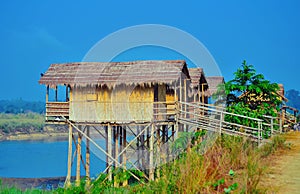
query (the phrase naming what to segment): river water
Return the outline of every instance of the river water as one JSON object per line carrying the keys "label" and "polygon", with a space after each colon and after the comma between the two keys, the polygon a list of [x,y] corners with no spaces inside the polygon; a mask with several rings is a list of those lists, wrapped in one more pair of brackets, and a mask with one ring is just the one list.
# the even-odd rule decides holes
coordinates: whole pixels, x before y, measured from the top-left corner
{"label": "river water", "polygon": [[[68,142],[65,140],[43,140],[39,141],[4,141],[0,142],[0,177],[34,178],[53,177],[61,177],[66,176],[67,172],[67,162]],[[96,156],[92,151],[91,156],[91,176],[94,177],[105,169],[105,162],[101,159],[103,159],[104,155],[100,156]],[[72,176],[75,175],[75,171],[76,159],[75,159],[72,171]],[[84,170],[82,167],[81,171],[82,175],[86,175]],[[99,140],[102,145],[104,144],[104,140]],[[75,148],[73,145],[73,151]],[[84,155],[84,149],[83,152]]]}

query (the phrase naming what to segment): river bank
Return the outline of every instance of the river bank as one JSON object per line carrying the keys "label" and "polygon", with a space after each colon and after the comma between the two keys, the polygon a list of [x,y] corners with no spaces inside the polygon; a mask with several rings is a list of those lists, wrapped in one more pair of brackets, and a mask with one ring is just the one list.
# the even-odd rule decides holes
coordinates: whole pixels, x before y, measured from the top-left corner
{"label": "river bank", "polygon": [[66,140],[68,137],[68,127],[66,126],[45,125],[41,130],[31,130],[27,128],[19,129],[15,131],[7,133],[2,132],[2,134],[0,130],[0,141],[20,140],[46,140],[50,138],[51,139]]}
{"label": "river bank", "polygon": [[50,139],[61,140],[66,140],[68,137],[68,133],[64,132],[41,132],[37,133],[37,132],[35,133],[20,133],[16,134],[0,135],[0,141],[4,141],[19,140],[46,140],[50,138]]}
{"label": "river bank", "polygon": [[[55,189],[59,187],[63,187],[65,179],[65,177],[61,177],[41,178],[6,178],[0,177],[0,179],[2,183],[2,185],[5,185],[5,187],[16,187],[22,190],[30,189],[34,189],[36,188],[46,190],[50,190]],[[71,178],[74,179],[74,177]]]}

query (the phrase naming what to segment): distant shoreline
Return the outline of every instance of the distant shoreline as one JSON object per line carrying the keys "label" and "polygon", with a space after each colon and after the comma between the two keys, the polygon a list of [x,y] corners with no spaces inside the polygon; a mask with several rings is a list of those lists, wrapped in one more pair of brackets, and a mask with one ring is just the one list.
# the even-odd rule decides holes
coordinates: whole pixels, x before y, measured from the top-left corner
{"label": "distant shoreline", "polygon": [[23,133],[25,134],[20,133],[16,134],[0,135],[0,142],[3,141],[14,141],[19,140],[17,141],[28,140],[37,140],[35,141],[42,140],[51,140],[49,139],[58,140],[67,140],[68,138],[68,133],[64,132],[44,132],[37,132],[35,133]]}

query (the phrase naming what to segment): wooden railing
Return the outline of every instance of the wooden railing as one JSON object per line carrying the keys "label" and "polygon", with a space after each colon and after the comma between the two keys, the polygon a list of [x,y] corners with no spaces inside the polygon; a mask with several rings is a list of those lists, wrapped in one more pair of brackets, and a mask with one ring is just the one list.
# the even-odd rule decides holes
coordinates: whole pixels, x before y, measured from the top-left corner
{"label": "wooden railing", "polygon": [[[212,106],[206,104],[196,103],[178,102],[178,121],[184,124],[194,126],[198,128],[204,129],[222,134],[223,133],[231,135],[240,136],[245,136],[250,138],[260,143],[262,139],[262,121],[264,120],[249,117],[232,113],[226,112],[224,108]],[[253,122],[256,125],[253,127],[244,125],[232,122],[227,122],[225,119],[226,116],[233,116],[240,119],[240,120],[245,119]]]}
{"label": "wooden railing", "polygon": [[49,120],[61,119],[60,117],[64,116],[65,117],[69,117],[69,102],[47,102],[46,105],[46,118],[47,122]]}

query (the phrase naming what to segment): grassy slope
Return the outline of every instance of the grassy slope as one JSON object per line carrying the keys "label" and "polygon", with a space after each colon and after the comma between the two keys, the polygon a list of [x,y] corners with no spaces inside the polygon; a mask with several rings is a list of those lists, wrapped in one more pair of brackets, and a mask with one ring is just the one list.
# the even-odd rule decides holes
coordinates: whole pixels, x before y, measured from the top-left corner
{"label": "grassy slope", "polygon": [[[154,181],[144,184],[134,184],[130,186],[119,188],[113,188],[111,182],[101,180],[94,182],[88,191],[91,193],[109,193],[113,192],[118,193],[196,193],[223,193],[227,190],[231,189],[235,193],[263,193],[267,191],[267,188],[259,185],[264,174],[266,174],[268,165],[268,157],[279,149],[286,149],[285,140],[280,136],[274,138],[271,143],[267,144],[259,149],[244,139],[225,136],[222,137],[216,143],[206,154],[202,155],[198,154],[196,146],[178,159],[160,168],[160,177]],[[79,187],[72,187],[68,189],[58,189],[52,193],[77,193],[86,192],[84,183]],[[0,188],[0,191],[8,191],[10,189]],[[42,193],[42,191],[32,191],[32,193]],[[31,189],[26,192],[31,193]]]}

